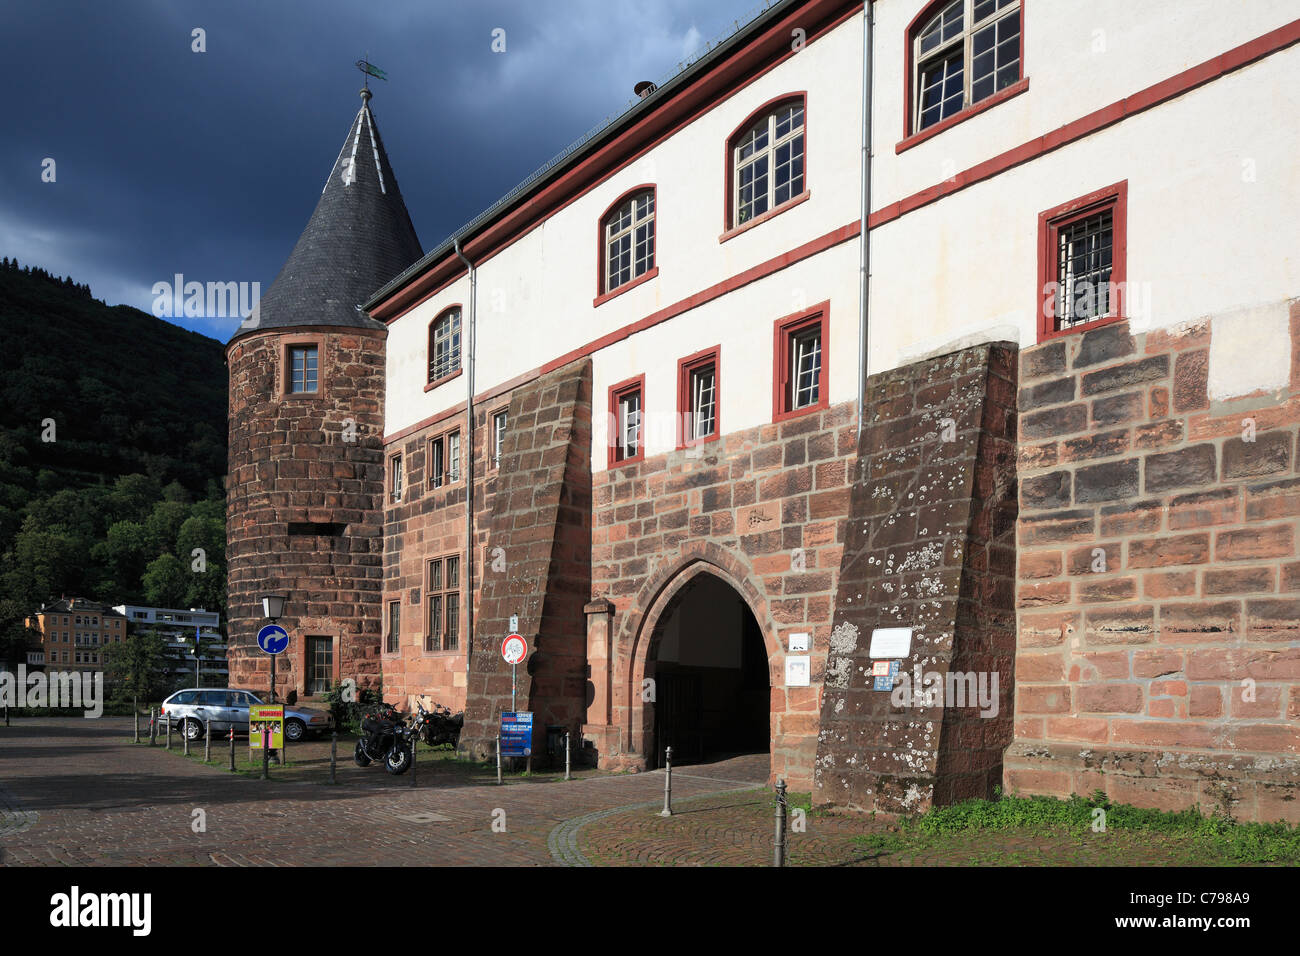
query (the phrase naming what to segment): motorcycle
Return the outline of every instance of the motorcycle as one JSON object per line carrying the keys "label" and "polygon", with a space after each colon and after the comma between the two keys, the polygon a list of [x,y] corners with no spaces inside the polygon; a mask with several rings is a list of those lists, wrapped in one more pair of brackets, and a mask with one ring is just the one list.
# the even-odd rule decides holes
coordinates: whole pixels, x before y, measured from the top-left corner
{"label": "motorcycle", "polygon": [[445,744],[457,745],[464,720],[463,713],[453,715],[450,709],[435,702],[432,711],[428,711],[417,701],[417,714],[414,721],[414,727],[417,734],[428,746],[433,747]]}
{"label": "motorcycle", "polygon": [[384,703],[374,711],[363,715],[362,725],[363,737],[358,740],[354,753],[354,762],[360,767],[367,767],[373,762],[382,760],[388,773],[398,775],[405,773],[410,767],[413,760],[413,741],[415,729],[406,723],[406,718],[391,705]]}

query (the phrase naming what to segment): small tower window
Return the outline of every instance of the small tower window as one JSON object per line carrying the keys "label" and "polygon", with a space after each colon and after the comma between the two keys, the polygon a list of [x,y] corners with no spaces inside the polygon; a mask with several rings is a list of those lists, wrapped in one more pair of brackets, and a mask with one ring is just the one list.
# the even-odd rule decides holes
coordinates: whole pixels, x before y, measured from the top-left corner
{"label": "small tower window", "polygon": [[316,345],[289,346],[289,392],[294,393],[315,393],[318,389],[318,350]]}

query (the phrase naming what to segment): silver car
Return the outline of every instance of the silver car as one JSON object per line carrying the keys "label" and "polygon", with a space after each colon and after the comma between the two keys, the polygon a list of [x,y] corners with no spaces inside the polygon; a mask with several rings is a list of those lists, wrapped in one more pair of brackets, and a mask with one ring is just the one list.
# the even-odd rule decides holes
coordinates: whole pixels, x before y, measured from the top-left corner
{"label": "silver car", "polygon": [[[192,740],[203,738],[206,722],[210,720],[213,734],[229,732],[232,727],[237,734],[248,734],[250,705],[267,703],[258,694],[244,689],[187,688],[177,691],[162,703],[162,717]],[[312,708],[285,705],[284,735],[288,741],[299,741],[309,734],[325,733],[333,729],[334,721],[330,713]]]}

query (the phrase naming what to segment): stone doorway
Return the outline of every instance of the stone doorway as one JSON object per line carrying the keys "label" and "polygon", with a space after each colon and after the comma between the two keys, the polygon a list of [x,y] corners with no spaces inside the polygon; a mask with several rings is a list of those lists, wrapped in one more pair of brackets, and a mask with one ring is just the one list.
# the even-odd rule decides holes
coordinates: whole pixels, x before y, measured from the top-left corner
{"label": "stone doorway", "polygon": [[653,700],[645,704],[652,743],[646,756],[649,767],[661,766],[665,747],[673,746],[674,764],[706,763],[742,754],[770,754],[772,732],[768,653],[759,623],[747,604],[730,584],[712,574],[700,573],[678,590],[654,625],[645,675],[653,681]]}

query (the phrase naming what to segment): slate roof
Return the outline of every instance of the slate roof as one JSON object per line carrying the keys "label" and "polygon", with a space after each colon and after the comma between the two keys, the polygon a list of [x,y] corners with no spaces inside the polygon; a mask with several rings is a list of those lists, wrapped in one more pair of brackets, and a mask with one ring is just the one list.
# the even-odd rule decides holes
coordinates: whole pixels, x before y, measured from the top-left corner
{"label": "slate roof", "polygon": [[353,120],[311,218],[281,270],[251,316],[242,323],[231,339],[270,328],[297,326],[384,328],[382,324],[357,309],[371,294],[422,256],[422,249],[397,184],[369,104],[371,92],[362,90],[363,104]]}

